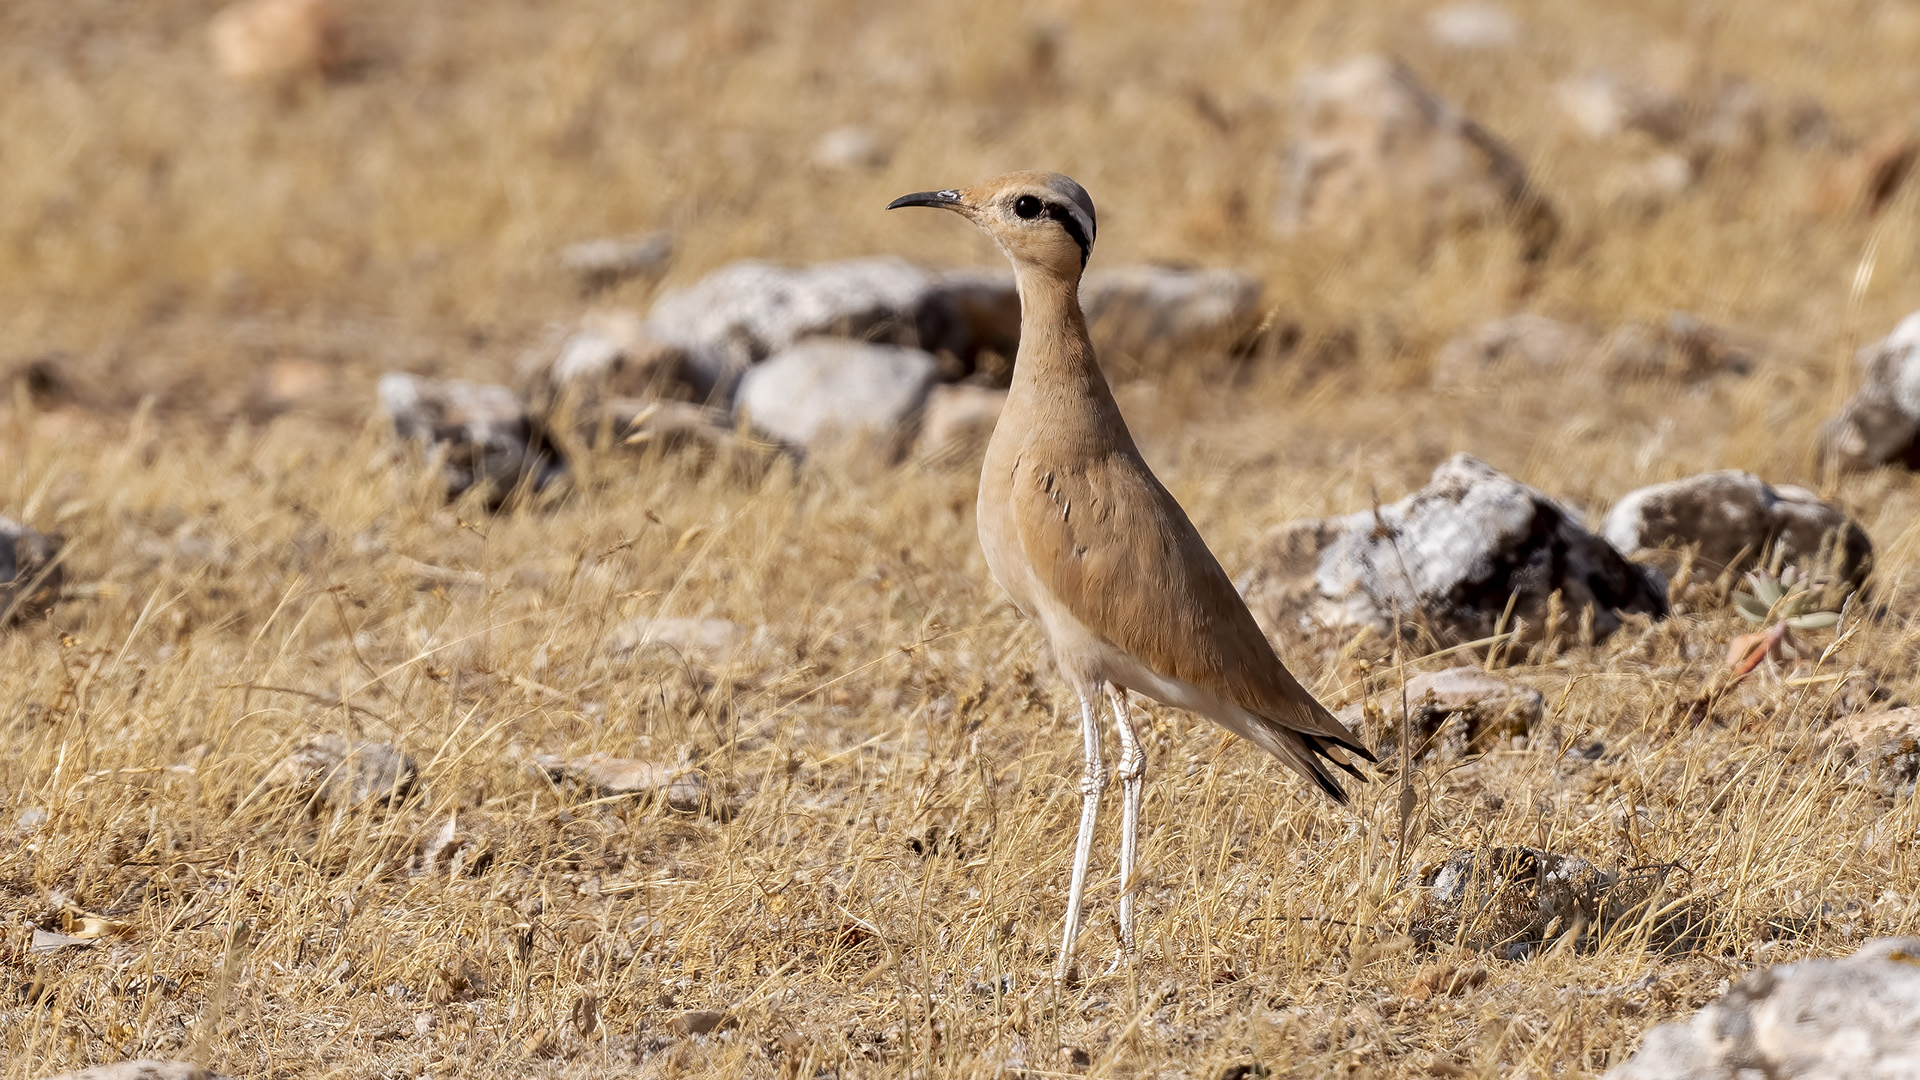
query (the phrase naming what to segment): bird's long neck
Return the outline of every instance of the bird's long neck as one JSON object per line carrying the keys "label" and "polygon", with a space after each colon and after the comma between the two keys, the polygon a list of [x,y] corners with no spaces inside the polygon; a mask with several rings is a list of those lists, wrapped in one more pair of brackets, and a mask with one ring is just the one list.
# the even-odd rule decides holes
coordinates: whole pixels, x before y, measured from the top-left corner
{"label": "bird's long neck", "polygon": [[1038,267],[1016,266],[1016,275],[1021,304],[1021,332],[1009,397],[1055,422],[1091,421],[1091,430],[1111,433],[1129,446],[1131,439],[1097,359],[1078,297],[1078,280]]}

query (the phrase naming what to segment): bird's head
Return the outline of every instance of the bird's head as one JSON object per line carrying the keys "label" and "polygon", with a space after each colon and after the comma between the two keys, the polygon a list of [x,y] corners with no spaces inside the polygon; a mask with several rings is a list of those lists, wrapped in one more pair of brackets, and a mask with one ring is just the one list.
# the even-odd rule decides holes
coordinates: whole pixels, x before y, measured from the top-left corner
{"label": "bird's head", "polygon": [[1077,182],[1063,175],[1044,172],[1018,172],[991,179],[967,188],[911,193],[894,200],[887,209],[911,206],[941,207],[962,214],[993,237],[1019,268],[1032,267],[1047,270],[1069,280],[1078,279],[1089,257],[1095,237],[1096,219],[1090,196]]}

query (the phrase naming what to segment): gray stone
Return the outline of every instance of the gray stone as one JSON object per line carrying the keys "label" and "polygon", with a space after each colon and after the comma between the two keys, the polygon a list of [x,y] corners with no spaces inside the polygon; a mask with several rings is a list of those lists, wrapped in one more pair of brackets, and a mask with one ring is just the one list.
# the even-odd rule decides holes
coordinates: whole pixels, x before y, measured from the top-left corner
{"label": "gray stone", "polygon": [[564,458],[529,414],[526,405],[507,387],[455,379],[436,379],[391,372],[380,379],[378,390],[381,405],[391,418],[398,436],[444,452],[442,468],[449,498],[479,485],[495,505],[522,482],[539,491],[565,472]]}
{"label": "gray stone", "polygon": [[793,268],[754,260],[727,265],[690,286],[664,294],[652,308],[645,330],[651,342],[681,350],[693,389],[718,404],[728,400],[741,374],[750,366],[809,337],[834,336],[922,348],[948,358],[950,378],[973,372],[983,352],[1011,359],[1018,346],[1019,300],[1010,274],[967,271],[936,272],[893,258],[860,258]]}
{"label": "gray stone", "polygon": [[1482,224],[1511,224],[1520,235],[1524,258],[1531,263],[1545,257],[1559,235],[1559,216],[1532,185],[1522,161],[1502,140],[1426,88],[1404,65],[1381,56],[1363,55],[1303,75],[1294,95],[1295,132],[1289,147],[1280,221],[1290,231],[1336,229],[1357,236],[1376,224],[1411,223],[1423,241],[1433,229]]}
{"label": "gray stone", "polygon": [[[1436,672],[1421,673],[1408,680],[1404,690],[1407,714],[1403,721],[1410,726],[1416,756],[1457,756],[1462,753],[1485,751],[1506,740],[1530,735],[1544,716],[1544,696],[1529,686],[1490,674],[1477,666],[1460,666]],[[1382,720],[1377,745],[1383,760],[1396,756],[1403,724],[1400,694],[1389,689],[1374,698]],[[1343,720],[1359,721],[1362,714],[1358,708],[1341,711]]]}
{"label": "gray stone", "polygon": [[1600,345],[1599,370],[1610,379],[1663,379],[1692,381],[1723,373],[1746,374],[1754,364],[1753,349],[1730,330],[1706,323],[1689,313],[1675,311],[1658,323],[1627,323],[1615,329]]}
{"label": "gray stone", "polygon": [[1668,894],[1672,867],[1641,867],[1625,872],[1601,871],[1584,858],[1525,847],[1457,849],[1441,863],[1422,866],[1401,883],[1418,891],[1413,913],[1412,934],[1418,943],[1521,956],[1570,932],[1581,945],[1593,936],[1615,930],[1646,930],[1652,943],[1667,947],[1694,943],[1705,926],[1701,910],[1690,902],[1675,903]]}
{"label": "gray stone", "polygon": [[1618,71],[1595,71],[1561,81],[1555,88],[1557,101],[1572,124],[1591,139],[1608,139],[1633,131],[1676,150],[1697,167],[1719,157],[1749,155],[1771,142],[1784,141],[1804,150],[1835,142],[1836,132],[1824,107],[1810,98],[1783,97],[1738,74],[1708,75],[1697,50],[1671,41],[1642,50],[1640,59]]}
{"label": "gray stone", "polygon": [[1441,387],[1468,386],[1504,377],[1576,377],[1589,375],[1606,380],[1695,380],[1726,372],[1743,373],[1752,367],[1752,352],[1731,333],[1680,311],[1657,323],[1627,322],[1602,338],[1586,327],[1527,312],[1491,320],[1447,342],[1435,357],[1434,382]]}
{"label": "gray stone", "polygon": [[1081,286],[1081,302],[1094,340],[1105,364],[1122,355],[1138,358],[1177,356],[1185,358],[1228,350],[1250,335],[1262,322],[1261,282],[1249,274],[1231,269],[1199,269],[1151,265],[1140,265],[1090,273]]}
{"label": "gray stone", "polygon": [[1920,938],[1871,940],[1850,958],[1806,960],[1750,972],[1687,1022],[1663,1025],[1647,1033],[1633,1058],[1607,1072],[1602,1080],[1873,1080],[1907,1080],[1920,1074]]}
{"label": "gray stone", "polygon": [[346,808],[374,802],[397,802],[413,791],[418,778],[415,760],[384,743],[368,741],[353,742],[338,734],[324,733],[306,737],[262,779],[265,787],[287,789],[327,806]]}
{"label": "gray stone", "polygon": [[231,1080],[223,1074],[218,1074],[194,1063],[148,1059],[138,1059],[96,1066],[72,1072],[50,1075],[42,1080]]}
{"label": "gray stone", "polygon": [[1849,780],[1892,798],[1912,797],[1920,780],[1920,708],[1899,708],[1844,717],[1834,722],[1820,737],[1820,742],[1832,749],[1837,759],[1849,768]]}
{"label": "gray stone", "polygon": [[978,374],[989,375],[1004,385],[1010,378],[1019,341],[1021,308],[1013,275],[1003,271],[954,270],[939,274],[914,314],[915,344],[941,358],[943,373],[952,378]]}
{"label": "gray stone", "polygon": [[607,641],[608,652],[617,657],[626,657],[650,648],[657,648],[710,660],[725,661],[739,653],[764,645],[766,636],[764,628],[750,628],[726,619],[678,617],[641,617],[626,622],[615,629]]}
{"label": "gray stone", "polygon": [[629,279],[658,270],[671,258],[673,247],[670,236],[663,232],[634,237],[598,239],[574,244],[563,249],[560,256],[561,266],[576,277],[585,293],[597,293]]}
{"label": "gray stone", "polygon": [[65,571],[59,556],[65,540],[59,536],[49,536],[10,518],[0,516],[0,626],[44,612],[56,599],[65,581]]}
{"label": "gray stone", "polygon": [[1698,571],[1710,579],[1729,569],[1737,572],[1756,564],[1767,565],[1777,552],[1786,563],[1815,563],[1811,568],[1857,584],[1871,568],[1872,545],[1865,531],[1839,508],[1806,489],[1788,485],[1773,487],[1754,474],[1736,470],[1722,470],[1638,489],[1624,496],[1606,517],[1600,532],[1614,547],[1631,556],[1695,547]]}
{"label": "gray stone", "polygon": [[602,420],[608,415],[635,411],[616,403],[643,401],[680,404],[699,395],[688,369],[686,350],[657,340],[639,314],[621,309],[589,313],[552,354],[531,353],[522,373],[530,385],[535,408],[556,423],[569,416],[582,437],[590,441],[597,437]]}
{"label": "gray stone", "polygon": [[595,754],[566,760],[550,755],[538,755],[534,763],[554,780],[567,779],[587,786],[603,796],[646,795],[660,798],[672,809],[689,813],[709,809],[708,782],[702,774],[687,767],[674,767],[638,759],[622,758],[604,754]]}
{"label": "gray stone", "polygon": [[976,465],[982,456],[1008,396],[1008,391],[973,385],[940,385],[933,389],[924,408],[915,455],[923,462],[934,465],[962,464]]}
{"label": "gray stone", "polygon": [[797,345],[751,368],[742,379],[735,405],[753,428],[789,447],[810,452],[870,439],[898,451],[938,378],[938,360],[922,350],[819,338]]}
{"label": "gray stone", "polygon": [[692,285],[666,293],[653,305],[646,330],[655,341],[684,350],[689,375],[698,391],[716,401],[727,401],[738,378],[752,365],[811,336],[826,335],[914,344],[918,314],[937,284],[938,275],[896,258],[861,258],[794,268],[760,261],[739,261],[715,271]]}
{"label": "gray stone", "polygon": [[1239,587],[1256,613],[1275,626],[1296,618],[1309,626],[1392,628],[1398,611],[1404,629],[1423,624],[1442,643],[1485,639],[1503,625],[1527,640],[1546,638],[1558,593],[1559,634],[1570,637],[1586,619],[1596,640],[1618,629],[1622,612],[1666,615],[1665,585],[1656,572],[1631,562],[1547,496],[1462,453],[1438,466],[1426,487],[1393,504],[1345,516],[1288,523],[1271,531]]}
{"label": "gray stone", "polygon": [[1468,385],[1502,375],[1525,377],[1566,369],[1582,363],[1598,345],[1595,334],[1583,327],[1535,314],[1523,313],[1490,320],[1447,342],[1435,357],[1434,380],[1440,386]]}
{"label": "gray stone", "polygon": [[1883,341],[1860,351],[1858,358],[1864,369],[1864,381],[1838,415],[1827,422],[1820,437],[1823,457],[1844,469],[1862,470],[1892,463],[1920,469],[1920,311],[1905,317]]}

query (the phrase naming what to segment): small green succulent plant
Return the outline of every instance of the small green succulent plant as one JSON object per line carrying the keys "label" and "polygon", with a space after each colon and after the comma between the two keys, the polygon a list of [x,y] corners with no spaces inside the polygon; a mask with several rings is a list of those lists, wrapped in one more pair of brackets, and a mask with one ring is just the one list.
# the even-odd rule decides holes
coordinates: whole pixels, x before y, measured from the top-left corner
{"label": "small green succulent plant", "polygon": [[1748,621],[1763,626],[1782,624],[1792,629],[1805,630],[1825,629],[1833,626],[1841,619],[1838,612],[1820,608],[1824,590],[1815,589],[1810,580],[1795,567],[1789,567],[1777,574],[1765,570],[1745,574],[1746,588],[1734,593],[1733,600],[1739,615]]}

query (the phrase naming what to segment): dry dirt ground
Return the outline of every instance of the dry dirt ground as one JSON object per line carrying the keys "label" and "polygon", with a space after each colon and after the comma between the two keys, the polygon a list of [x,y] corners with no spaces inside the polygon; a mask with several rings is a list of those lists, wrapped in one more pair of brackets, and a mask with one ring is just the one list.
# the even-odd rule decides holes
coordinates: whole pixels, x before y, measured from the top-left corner
{"label": "dry dirt ground", "polygon": [[[0,512],[67,535],[70,585],[53,612],[0,635],[0,1080],[137,1056],[192,1058],[238,1076],[1593,1076],[1746,968],[1920,929],[1920,807],[1852,787],[1816,748],[1832,716],[1920,699],[1914,615],[1920,488],[1906,472],[1821,476],[1812,432],[1854,378],[1850,354],[1916,306],[1916,199],[1906,192],[1876,215],[1813,213],[1809,197],[1844,149],[1774,136],[1718,160],[1662,214],[1619,211],[1597,181],[1640,137],[1593,142],[1567,124],[1550,91],[1567,74],[1648,60],[1750,79],[1781,101],[1815,100],[1856,141],[1899,121],[1920,87],[1920,6],[1891,0],[1510,5],[1523,29],[1515,47],[1460,55],[1430,41],[1422,3],[814,3],[428,2],[361,9],[354,66],[334,80],[275,89],[227,85],[210,69],[203,30],[214,3],[15,0],[0,6]],[[1235,574],[1273,523],[1399,497],[1451,451],[1467,450],[1595,516],[1632,487],[1723,466],[1814,486],[1852,509],[1877,543],[1873,615],[1726,695],[1708,695],[1739,622],[1714,588],[1684,596],[1674,619],[1506,669],[1546,694],[1548,719],[1527,748],[1420,765],[1412,843],[1399,842],[1392,784],[1362,786],[1352,812],[1317,802],[1270,760],[1181,714],[1151,709],[1140,962],[1120,975],[1048,984],[1078,803],[1076,717],[1037,636],[991,587],[974,543],[969,473],[837,463],[706,470],[662,455],[582,454],[564,490],[493,516],[391,461],[371,383],[389,368],[502,380],[586,306],[553,259],[566,242],[666,227],[677,239],[669,285],[746,255],[798,260],[889,252],[939,264],[998,265],[988,244],[955,224],[880,212],[889,197],[1020,167],[1054,167],[1083,181],[1101,206],[1100,263],[1172,258],[1252,270],[1300,339],[1291,353],[1237,366],[1195,363],[1120,388],[1147,454]],[[1518,148],[1566,220],[1561,245],[1529,281],[1501,234],[1290,240],[1275,225],[1289,86],[1308,65],[1364,49],[1391,50]],[[1403,871],[1481,843],[1541,845],[1616,866],[1679,862],[1712,924],[1697,948],[1669,954],[1627,934],[1518,961],[1411,948]],[[1604,326],[1684,309],[1767,343],[1750,374],[1612,386],[1538,378],[1439,393],[1429,387],[1433,353],[1451,334],[1519,307]],[[304,736],[326,732],[390,742],[418,758],[422,784],[395,807],[339,811],[259,788],[262,773]],[[557,786],[529,767],[534,754],[641,757],[704,775],[714,805],[693,811]],[[1331,703],[1390,693],[1399,671],[1377,635],[1290,642],[1292,665]],[[722,618],[765,630],[732,652],[606,649],[616,625],[656,615]],[[820,133],[865,124],[894,149],[885,167],[843,173],[809,163]],[[1113,941],[1109,821],[1084,946],[1097,971]],[[32,953],[31,929],[76,931],[94,944]],[[595,302],[643,307],[659,282],[636,281]],[[1425,995],[1436,963],[1480,973]],[[711,1034],[683,1034],[699,1010],[720,1013]],[[1409,672],[1460,661],[1406,656]]]}

